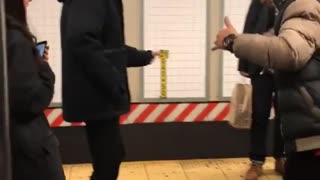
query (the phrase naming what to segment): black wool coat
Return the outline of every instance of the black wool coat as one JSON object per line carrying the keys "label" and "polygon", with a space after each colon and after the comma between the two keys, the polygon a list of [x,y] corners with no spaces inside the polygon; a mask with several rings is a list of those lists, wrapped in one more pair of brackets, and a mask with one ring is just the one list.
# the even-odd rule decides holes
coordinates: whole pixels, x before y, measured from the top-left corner
{"label": "black wool coat", "polygon": [[134,67],[148,65],[153,58],[151,51],[141,51],[129,46],[125,44],[123,16],[123,6],[121,0],[95,0],[89,3],[88,0],[64,0],[61,21],[62,52],[63,98],[63,108],[65,121],[75,122],[95,120],[112,119],[123,114],[128,112],[130,107],[130,98],[127,75],[127,67]]}
{"label": "black wool coat", "polygon": [[[266,32],[272,28],[274,24],[275,18],[275,8],[273,7],[268,7],[262,4],[261,4],[260,0],[252,0],[246,18],[244,29],[244,33],[255,34],[262,34]],[[250,77],[253,77],[259,74],[263,69],[263,67],[250,63],[246,60],[244,59],[240,59],[239,62],[238,66],[238,70],[244,72],[248,73]]]}
{"label": "black wool coat", "polygon": [[8,70],[9,84],[9,90],[11,141],[13,180],[27,179],[40,180],[64,180],[65,178],[59,152],[59,143],[56,137],[52,132],[46,117],[44,111],[49,105],[53,96],[54,90],[55,76],[48,63],[41,59],[37,59],[34,52],[34,43],[30,40],[19,30],[13,29],[9,29],[7,33]]}

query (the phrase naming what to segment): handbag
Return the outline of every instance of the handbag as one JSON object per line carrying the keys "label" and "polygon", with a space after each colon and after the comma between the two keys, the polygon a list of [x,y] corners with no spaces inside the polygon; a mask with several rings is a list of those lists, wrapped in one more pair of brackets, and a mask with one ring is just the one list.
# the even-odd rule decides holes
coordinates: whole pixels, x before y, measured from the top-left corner
{"label": "handbag", "polygon": [[233,90],[231,100],[230,112],[228,120],[229,123],[232,127],[242,129],[249,129],[251,128],[252,118],[252,86],[249,84],[237,83],[239,84],[236,84]]}

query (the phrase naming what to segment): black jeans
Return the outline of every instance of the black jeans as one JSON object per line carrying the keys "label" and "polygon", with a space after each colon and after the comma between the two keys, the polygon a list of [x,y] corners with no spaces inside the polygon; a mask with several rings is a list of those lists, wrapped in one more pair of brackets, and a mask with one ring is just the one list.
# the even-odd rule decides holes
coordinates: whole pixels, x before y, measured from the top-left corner
{"label": "black jeans", "polygon": [[[273,76],[269,74],[262,74],[264,75],[259,75],[252,78],[252,85],[253,89],[252,94],[252,118],[253,120],[250,133],[250,144],[251,144],[249,157],[253,161],[264,162],[266,157],[266,140],[267,136],[270,113],[272,107],[272,103],[273,103],[277,96],[273,97],[273,93],[275,92],[275,85]],[[280,120],[279,115],[277,111],[277,107],[275,105],[275,111],[274,134],[274,144],[273,155],[276,159],[280,158],[284,156],[284,144],[282,138],[280,127]]]}
{"label": "black jeans", "polygon": [[284,180],[319,180],[320,178],[319,167],[320,169],[320,157],[315,156],[313,151],[307,151],[309,152],[292,153],[288,154],[287,158],[286,167],[286,172],[284,178]]}
{"label": "black jeans", "polygon": [[99,120],[89,121],[86,123],[86,127],[87,137],[92,158],[93,169],[94,171],[92,175],[91,180],[116,180],[118,176],[119,172],[120,165],[124,157],[124,148],[120,131],[119,118]]}

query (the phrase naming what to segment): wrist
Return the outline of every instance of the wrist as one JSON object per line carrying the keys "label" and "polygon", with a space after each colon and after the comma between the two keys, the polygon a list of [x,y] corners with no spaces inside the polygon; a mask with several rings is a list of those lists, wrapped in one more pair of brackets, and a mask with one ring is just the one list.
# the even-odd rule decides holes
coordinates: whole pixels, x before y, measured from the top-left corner
{"label": "wrist", "polygon": [[156,57],[153,52],[152,50],[147,50],[146,52],[148,57],[147,60],[147,64],[151,64],[155,58]]}
{"label": "wrist", "polygon": [[229,52],[233,53],[233,48],[234,42],[236,38],[236,35],[235,34],[231,34],[227,36],[224,38],[223,44],[223,48],[226,50],[231,51]]}

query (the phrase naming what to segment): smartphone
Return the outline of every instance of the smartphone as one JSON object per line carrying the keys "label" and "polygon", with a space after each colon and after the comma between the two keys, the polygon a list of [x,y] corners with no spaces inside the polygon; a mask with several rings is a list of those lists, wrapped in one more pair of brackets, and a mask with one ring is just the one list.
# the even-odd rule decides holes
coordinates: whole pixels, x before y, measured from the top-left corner
{"label": "smartphone", "polygon": [[47,45],[47,41],[42,41],[38,43],[37,44],[36,46],[39,52],[39,54],[42,58],[44,55],[45,49]]}

